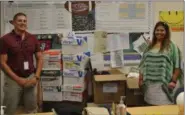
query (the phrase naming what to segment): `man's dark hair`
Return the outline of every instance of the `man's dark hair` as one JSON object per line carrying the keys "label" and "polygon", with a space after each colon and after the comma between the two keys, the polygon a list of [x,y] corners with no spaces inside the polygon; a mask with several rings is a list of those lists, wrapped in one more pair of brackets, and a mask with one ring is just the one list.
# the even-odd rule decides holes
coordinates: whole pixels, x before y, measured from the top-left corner
{"label": "man's dark hair", "polygon": [[20,12],[16,14],[15,14],[13,18],[13,20],[16,20],[18,16],[23,16],[27,17],[25,13]]}

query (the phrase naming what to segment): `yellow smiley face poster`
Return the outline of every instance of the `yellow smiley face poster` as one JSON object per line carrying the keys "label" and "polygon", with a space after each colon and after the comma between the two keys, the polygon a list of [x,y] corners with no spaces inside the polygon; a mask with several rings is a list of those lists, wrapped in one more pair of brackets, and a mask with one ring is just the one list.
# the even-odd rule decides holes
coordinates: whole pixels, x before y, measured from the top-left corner
{"label": "yellow smiley face poster", "polygon": [[159,20],[167,23],[170,27],[173,32],[179,32],[184,31],[184,12],[182,11],[160,11],[159,14]]}

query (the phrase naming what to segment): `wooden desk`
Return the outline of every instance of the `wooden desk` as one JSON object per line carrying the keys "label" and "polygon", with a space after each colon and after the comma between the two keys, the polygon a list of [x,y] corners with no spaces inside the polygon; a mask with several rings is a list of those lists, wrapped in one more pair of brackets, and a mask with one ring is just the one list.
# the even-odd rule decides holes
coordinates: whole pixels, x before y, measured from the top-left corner
{"label": "wooden desk", "polygon": [[[179,109],[178,105],[166,105],[162,106],[156,106],[140,107],[128,107],[127,109],[130,114],[131,112],[131,115],[178,115],[179,111]],[[88,103],[87,106],[90,107],[98,107],[98,105],[93,103]]]}
{"label": "wooden desk", "polygon": [[42,113],[30,114],[18,114],[21,115],[54,115],[54,113],[52,112],[45,112],[47,113]]}
{"label": "wooden desk", "polygon": [[178,115],[179,111],[179,107],[176,105],[168,105],[164,106],[155,106],[143,107],[139,107],[127,108],[128,112],[132,114],[130,115]]}
{"label": "wooden desk", "polygon": [[[179,107],[176,105],[167,105],[165,106],[157,106],[143,107],[139,107],[127,108],[128,112],[132,114],[130,115],[179,115]],[[33,115],[55,115],[51,112],[47,112],[49,113],[39,113]],[[30,115],[28,114],[21,114],[24,115]]]}

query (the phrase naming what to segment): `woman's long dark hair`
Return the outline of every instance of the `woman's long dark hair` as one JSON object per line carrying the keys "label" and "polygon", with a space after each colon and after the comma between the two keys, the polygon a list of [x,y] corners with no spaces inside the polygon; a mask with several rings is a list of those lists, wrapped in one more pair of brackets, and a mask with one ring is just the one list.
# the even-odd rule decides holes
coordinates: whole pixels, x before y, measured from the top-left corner
{"label": "woman's long dark hair", "polygon": [[155,32],[158,26],[163,26],[166,32],[166,34],[164,40],[162,42],[159,52],[163,52],[165,50],[163,49],[168,49],[169,48],[170,40],[170,29],[167,23],[160,21],[158,22],[157,22],[155,26],[153,31],[153,35],[152,42],[149,47],[148,50],[152,49],[157,42],[157,38],[156,37]]}

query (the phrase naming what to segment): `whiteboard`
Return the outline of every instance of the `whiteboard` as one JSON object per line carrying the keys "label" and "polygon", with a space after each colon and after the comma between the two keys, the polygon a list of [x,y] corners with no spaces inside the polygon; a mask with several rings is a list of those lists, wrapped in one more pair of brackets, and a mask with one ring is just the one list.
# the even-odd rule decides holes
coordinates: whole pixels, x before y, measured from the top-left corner
{"label": "whiteboard", "polygon": [[67,11],[64,7],[64,3],[60,2],[62,3],[43,2],[15,2],[11,4],[7,2],[5,4],[5,8],[4,17],[6,17],[4,21],[5,21],[6,25],[5,26],[7,32],[13,29],[13,28],[9,22],[9,20],[12,20],[14,15],[19,12],[22,12],[26,14],[27,15],[28,23],[28,31],[34,34],[56,33],[58,33],[62,32],[66,30],[72,30],[71,21],[71,13]]}

